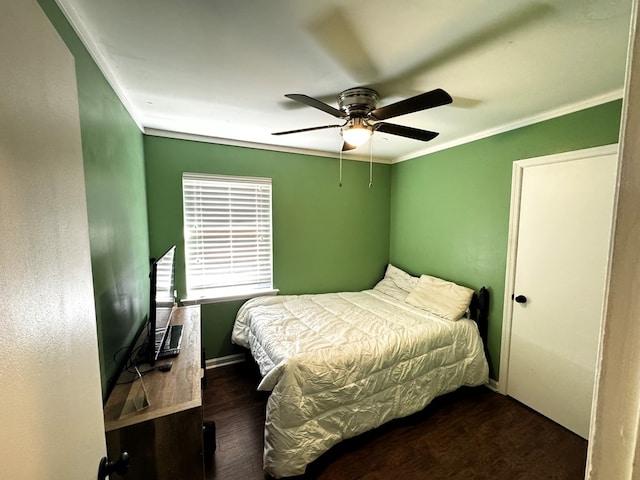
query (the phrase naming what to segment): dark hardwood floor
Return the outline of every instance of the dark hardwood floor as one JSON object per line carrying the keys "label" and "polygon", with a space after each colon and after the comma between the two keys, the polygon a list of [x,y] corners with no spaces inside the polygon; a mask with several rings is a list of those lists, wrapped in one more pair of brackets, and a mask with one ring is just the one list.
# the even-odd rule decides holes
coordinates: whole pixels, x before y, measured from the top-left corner
{"label": "dark hardwood floor", "polygon": [[[375,479],[483,479],[500,480],[583,479],[587,445],[586,441],[512,399],[483,387],[466,388],[437,399],[420,413],[385,424],[376,430],[338,444],[309,466],[305,475],[297,478],[330,480]],[[260,377],[251,361],[207,370],[207,385],[204,392],[204,417],[217,423],[217,448],[212,466],[207,469],[207,480],[263,480],[265,476],[262,469],[263,427],[267,393],[255,391]]]}

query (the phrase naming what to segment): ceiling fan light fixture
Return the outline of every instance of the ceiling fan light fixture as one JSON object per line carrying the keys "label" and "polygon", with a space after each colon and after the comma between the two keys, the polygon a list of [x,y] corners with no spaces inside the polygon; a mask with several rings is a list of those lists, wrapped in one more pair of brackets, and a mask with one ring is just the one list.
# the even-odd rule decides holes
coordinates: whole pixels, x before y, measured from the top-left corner
{"label": "ceiling fan light fixture", "polygon": [[342,135],[345,142],[353,146],[359,146],[365,143],[371,137],[372,133],[370,129],[363,127],[345,127],[342,131]]}
{"label": "ceiling fan light fixture", "polygon": [[341,133],[345,142],[355,147],[359,146],[367,142],[370,138],[373,132],[371,127],[365,123],[362,119],[355,118],[346,126],[341,129]]}

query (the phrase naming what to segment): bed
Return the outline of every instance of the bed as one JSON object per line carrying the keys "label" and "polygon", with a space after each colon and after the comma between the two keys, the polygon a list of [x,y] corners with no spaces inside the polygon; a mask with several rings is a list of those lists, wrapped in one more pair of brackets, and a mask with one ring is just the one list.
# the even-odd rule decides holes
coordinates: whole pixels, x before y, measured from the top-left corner
{"label": "bed", "polygon": [[[232,333],[232,342],[250,349],[263,377],[257,389],[271,392],[268,400],[265,424],[263,464],[265,472],[276,478],[303,474],[307,465],[342,440],[375,428],[392,419],[407,416],[423,409],[433,398],[465,386],[476,386],[488,382],[488,368],[480,331],[485,329],[488,290],[481,288],[480,297],[472,290],[429,276],[414,277],[389,264],[383,279],[372,290],[308,295],[258,297],[248,301],[239,309]],[[467,316],[482,318],[481,326]],[[445,310],[454,304],[455,310]]]}

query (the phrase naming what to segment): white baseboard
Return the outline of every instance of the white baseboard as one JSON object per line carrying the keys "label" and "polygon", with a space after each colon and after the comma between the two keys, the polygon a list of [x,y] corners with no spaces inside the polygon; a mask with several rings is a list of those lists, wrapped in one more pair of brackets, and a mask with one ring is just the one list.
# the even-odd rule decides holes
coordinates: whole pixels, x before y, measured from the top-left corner
{"label": "white baseboard", "polygon": [[499,392],[499,385],[497,381],[493,379],[490,378],[486,385],[490,390],[497,392]]}
{"label": "white baseboard", "polygon": [[207,359],[205,363],[205,368],[208,369],[216,368],[246,361],[246,356],[244,353],[240,353],[211,359]]}

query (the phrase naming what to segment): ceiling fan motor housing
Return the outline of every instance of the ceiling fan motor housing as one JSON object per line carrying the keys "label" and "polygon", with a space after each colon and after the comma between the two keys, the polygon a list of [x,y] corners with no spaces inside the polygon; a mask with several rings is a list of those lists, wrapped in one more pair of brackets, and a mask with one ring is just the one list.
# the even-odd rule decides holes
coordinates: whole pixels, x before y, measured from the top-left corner
{"label": "ceiling fan motor housing", "polygon": [[364,87],[358,87],[345,90],[338,95],[338,102],[341,111],[345,112],[350,118],[365,118],[370,112],[376,108],[379,97],[378,93],[372,89]]}

